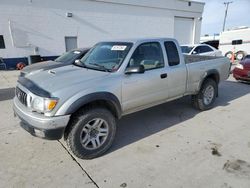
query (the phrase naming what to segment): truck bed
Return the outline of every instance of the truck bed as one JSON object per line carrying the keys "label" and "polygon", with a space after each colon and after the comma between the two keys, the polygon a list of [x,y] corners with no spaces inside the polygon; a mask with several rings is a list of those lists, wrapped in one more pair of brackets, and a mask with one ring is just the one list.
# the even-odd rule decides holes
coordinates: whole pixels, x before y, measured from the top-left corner
{"label": "truck bed", "polygon": [[229,59],[225,57],[204,56],[194,55],[184,55],[184,59],[187,67],[188,76],[187,77],[187,94],[192,94],[193,90],[194,91],[198,92],[202,81],[205,78],[208,71],[214,71],[218,72],[220,77],[218,81],[222,81],[227,79],[229,75],[230,63]]}
{"label": "truck bed", "polygon": [[186,64],[198,62],[203,61],[212,60],[221,58],[225,58],[222,56],[217,57],[213,56],[208,56],[192,55],[184,55],[184,59]]}

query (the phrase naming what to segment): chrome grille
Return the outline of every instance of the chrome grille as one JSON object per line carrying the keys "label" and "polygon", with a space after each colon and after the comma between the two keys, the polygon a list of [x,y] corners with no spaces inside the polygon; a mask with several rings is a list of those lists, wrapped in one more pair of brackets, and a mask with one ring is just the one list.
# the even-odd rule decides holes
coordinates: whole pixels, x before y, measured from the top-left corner
{"label": "chrome grille", "polygon": [[16,88],[16,95],[20,102],[26,106],[27,106],[27,94],[19,88],[17,86]]}

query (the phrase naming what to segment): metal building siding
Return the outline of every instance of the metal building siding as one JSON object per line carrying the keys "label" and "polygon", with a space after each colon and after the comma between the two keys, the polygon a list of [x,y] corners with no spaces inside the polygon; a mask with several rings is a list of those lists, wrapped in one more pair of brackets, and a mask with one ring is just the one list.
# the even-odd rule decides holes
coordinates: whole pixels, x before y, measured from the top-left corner
{"label": "metal building siding", "polygon": [[[23,57],[37,53],[43,56],[50,56],[59,55],[65,52],[65,36],[76,36],[78,41],[78,47],[88,47],[94,45],[97,41],[119,38],[152,37],[174,37],[174,16],[192,17],[194,18],[201,17],[203,9],[203,4],[195,3],[189,8],[187,2],[178,0],[168,0],[169,8],[165,0],[160,0],[154,1],[155,6],[153,7],[152,1],[142,0],[144,1],[134,1],[134,6],[132,1],[124,1],[118,0],[114,3],[92,0],[75,0],[71,1],[65,0],[42,0],[44,1],[14,0],[10,1],[6,0],[1,0],[0,13],[0,35],[4,35],[6,48],[5,50],[0,49],[0,56],[6,58]],[[71,17],[66,17],[66,12],[70,12],[74,15]],[[34,52],[36,47],[38,47],[38,52]],[[124,2],[131,2],[128,6]],[[164,6],[160,7],[162,1]],[[199,28],[201,23],[198,23],[198,30]]]}

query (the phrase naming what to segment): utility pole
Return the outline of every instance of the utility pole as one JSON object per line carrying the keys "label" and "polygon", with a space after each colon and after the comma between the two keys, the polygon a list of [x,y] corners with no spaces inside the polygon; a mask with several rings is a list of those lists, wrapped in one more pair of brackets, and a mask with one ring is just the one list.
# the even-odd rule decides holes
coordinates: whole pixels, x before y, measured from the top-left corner
{"label": "utility pole", "polygon": [[228,11],[229,4],[234,3],[232,1],[230,2],[224,2],[224,4],[226,7],[225,11],[225,15],[223,25],[223,32],[225,29],[226,20]]}

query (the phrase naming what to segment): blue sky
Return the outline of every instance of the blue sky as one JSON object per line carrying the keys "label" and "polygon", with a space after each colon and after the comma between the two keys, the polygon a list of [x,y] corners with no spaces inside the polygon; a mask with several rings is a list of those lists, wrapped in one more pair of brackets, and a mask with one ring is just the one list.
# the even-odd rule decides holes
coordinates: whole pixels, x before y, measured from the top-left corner
{"label": "blue sky", "polygon": [[215,33],[220,33],[222,30],[225,11],[225,5],[222,3],[228,1],[233,1],[233,3],[229,5],[228,15],[227,18],[226,25],[225,29],[227,29],[240,26],[246,26],[250,27],[250,0],[197,0],[202,2],[206,2],[204,9],[202,24],[201,35],[208,34],[212,35]]}

